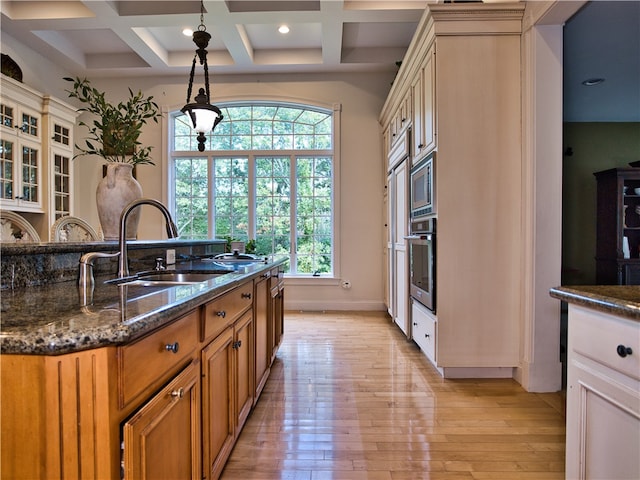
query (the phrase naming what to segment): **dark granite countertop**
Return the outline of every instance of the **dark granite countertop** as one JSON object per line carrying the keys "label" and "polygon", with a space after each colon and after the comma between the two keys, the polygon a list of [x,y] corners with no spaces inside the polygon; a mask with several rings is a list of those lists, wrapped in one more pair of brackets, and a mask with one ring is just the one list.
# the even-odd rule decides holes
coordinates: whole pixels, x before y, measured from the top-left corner
{"label": "dark granite countertop", "polygon": [[[106,346],[126,343],[187,313],[202,304],[222,294],[270,269],[287,261],[287,257],[278,257],[248,266],[237,267],[236,270],[208,281],[195,284],[149,287],[136,285],[120,286],[103,283],[107,278],[96,278],[96,285],[89,305],[83,306],[82,294],[74,282],[69,282],[1,291],[0,351],[4,354],[26,354],[55,355]],[[176,266],[176,270],[191,270],[204,272],[220,269],[219,265],[208,262],[196,261]]]}
{"label": "dark granite countertop", "polygon": [[604,285],[600,286],[565,286],[553,288],[549,291],[551,296],[570,303],[587,307],[604,312],[638,321],[640,322],[640,286],[631,286]]}

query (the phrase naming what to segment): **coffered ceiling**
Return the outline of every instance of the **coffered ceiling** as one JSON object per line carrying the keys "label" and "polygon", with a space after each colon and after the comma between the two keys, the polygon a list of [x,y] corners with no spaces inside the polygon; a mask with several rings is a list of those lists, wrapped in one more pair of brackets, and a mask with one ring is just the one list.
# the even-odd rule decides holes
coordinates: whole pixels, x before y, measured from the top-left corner
{"label": "coffered ceiling", "polygon": [[[443,0],[204,0],[204,25],[212,37],[208,49],[208,61],[212,75],[229,74],[368,72],[395,72],[404,55],[427,4]],[[182,33],[184,28],[196,29],[200,23],[200,2],[192,0],[0,0],[2,35],[8,34],[28,47],[53,61],[71,74],[90,77],[188,75],[196,48],[191,38]],[[570,19],[565,26],[564,77],[565,121],[640,121],[640,1],[590,1]],[[589,78],[605,78],[602,84],[590,87],[581,84]],[[278,32],[278,26],[287,24],[291,31],[285,35]]]}
{"label": "coffered ceiling", "polygon": [[[380,0],[293,0],[271,1],[231,0],[205,0],[204,26],[212,36],[208,49],[208,63],[214,73],[329,72],[360,71],[391,71],[396,69],[395,61],[401,61],[428,1]],[[196,47],[190,37],[182,33],[184,28],[196,29],[200,23],[201,2],[189,0],[103,0],[59,1],[2,0],[2,30],[72,72],[88,76],[149,75],[181,74],[189,71]],[[290,31],[286,36],[278,32],[278,26],[288,24]]]}

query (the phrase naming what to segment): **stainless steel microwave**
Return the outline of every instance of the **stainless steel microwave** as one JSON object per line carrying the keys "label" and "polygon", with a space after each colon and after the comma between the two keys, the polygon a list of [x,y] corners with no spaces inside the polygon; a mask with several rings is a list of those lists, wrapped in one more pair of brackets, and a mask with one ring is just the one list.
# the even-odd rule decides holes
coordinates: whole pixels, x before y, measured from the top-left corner
{"label": "stainless steel microwave", "polygon": [[418,163],[411,171],[411,184],[410,188],[411,208],[411,218],[413,219],[431,215],[436,213],[435,180],[435,153],[432,152],[423,160]]}

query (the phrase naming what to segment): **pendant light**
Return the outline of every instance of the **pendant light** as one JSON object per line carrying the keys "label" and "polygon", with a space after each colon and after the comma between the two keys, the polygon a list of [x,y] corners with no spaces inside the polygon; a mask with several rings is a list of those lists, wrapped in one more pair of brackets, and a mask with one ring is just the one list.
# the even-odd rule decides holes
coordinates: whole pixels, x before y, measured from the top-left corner
{"label": "pendant light", "polygon": [[[197,47],[193,60],[189,79],[189,83],[187,93],[187,103],[180,111],[188,115],[191,121],[192,127],[198,134],[198,151],[204,151],[206,138],[205,133],[213,131],[223,118],[220,109],[216,106],[210,104],[210,91],[207,58],[207,48],[211,35],[207,32],[204,23],[204,8],[203,1],[201,0],[201,7],[200,24],[197,30],[193,32],[193,41]],[[194,98],[194,103],[189,103],[192,92],[195,68],[197,58],[204,69],[205,83],[205,88],[199,88],[199,92]]]}

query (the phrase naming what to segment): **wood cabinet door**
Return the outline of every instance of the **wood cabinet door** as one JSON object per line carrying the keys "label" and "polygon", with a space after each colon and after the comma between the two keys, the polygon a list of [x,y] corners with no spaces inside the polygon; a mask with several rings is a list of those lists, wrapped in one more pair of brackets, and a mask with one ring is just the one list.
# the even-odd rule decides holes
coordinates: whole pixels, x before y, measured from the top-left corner
{"label": "wood cabinet door", "polygon": [[234,395],[233,367],[234,361],[234,341],[233,328],[229,327],[214,340],[202,350],[202,392],[203,452],[204,478],[209,479],[218,478],[232,449],[235,438]]}
{"label": "wood cabinet door", "polygon": [[254,337],[252,312],[248,311],[235,323],[234,330],[235,368],[235,375],[236,433],[238,435],[248,416],[254,404],[254,372],[253,341]]}
{"label": "wood cabinet door", "polygon": [[255,367],[255,400],[257,401],[267,379],[270,371],[271,350],[269,348],[269,311],[270,293],[268,290],[269,283],[267,277],[259,279],[255,285]]}
{"label": "wood cabinet door", "polygon": [[200,460],[199,361],[195,360],[187,367],[125,423],[123,427],[123,454],[125,478],[156,480],[190,479],[197,480],[201,479]]}

